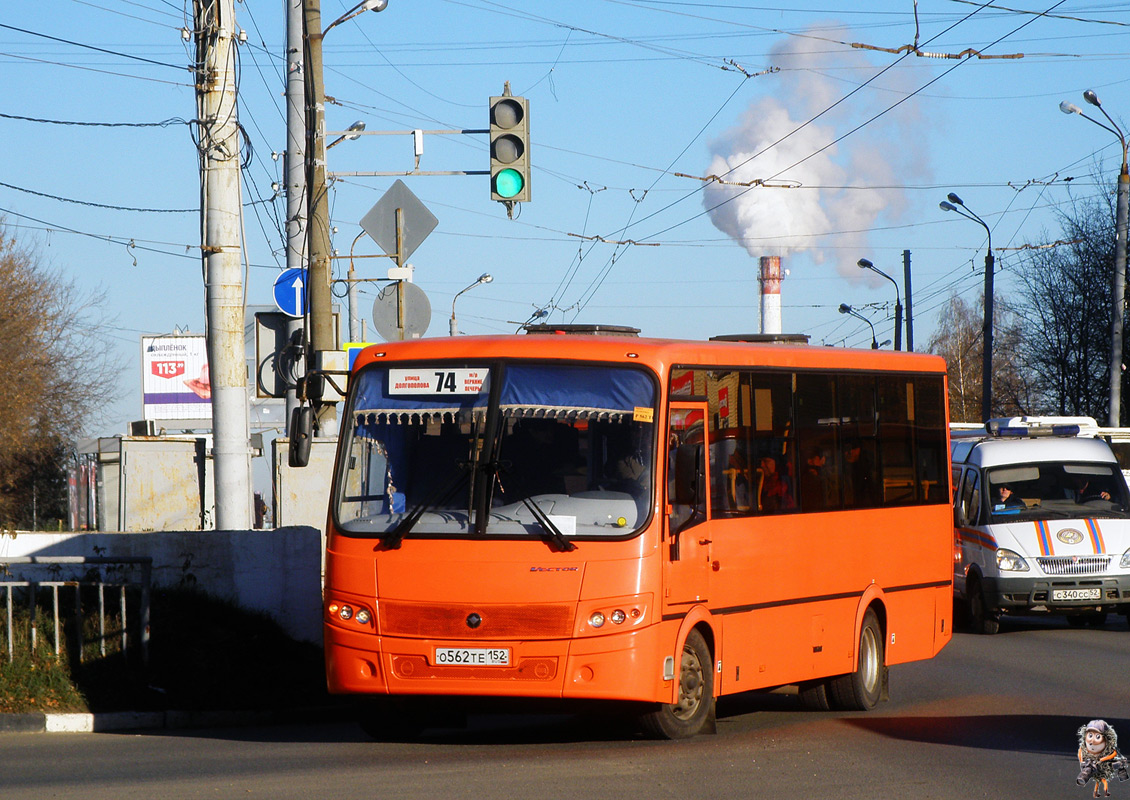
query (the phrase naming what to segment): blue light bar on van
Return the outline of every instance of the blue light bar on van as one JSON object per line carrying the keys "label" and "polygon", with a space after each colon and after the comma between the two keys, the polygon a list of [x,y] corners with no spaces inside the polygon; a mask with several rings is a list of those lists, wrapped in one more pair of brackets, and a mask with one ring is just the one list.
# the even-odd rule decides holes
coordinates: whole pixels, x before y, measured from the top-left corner
{"label": "blue light bar on van", "polygon": [[1053,436],[1064,436],[1075,437],[1080,434],[1081,428],[1078,424],[1065,425],[1040,426],[1026,427],[1017,426],[991,427],[990,432],[993,436],[1002,437],[1030,437]]}
{"label": "blue light bar on van", "polygon": [[1051,429],[1051,435],[1066,436],[1078,436],[1081,431],[1081,427],[1078,425],[1054,425]]}
{"label": "blue light bar on van", "polygon": [[1026,437],[1030,435],[1030,430],[1026,427],[1004,427],[991,430],[992,435],[1003,437]]}

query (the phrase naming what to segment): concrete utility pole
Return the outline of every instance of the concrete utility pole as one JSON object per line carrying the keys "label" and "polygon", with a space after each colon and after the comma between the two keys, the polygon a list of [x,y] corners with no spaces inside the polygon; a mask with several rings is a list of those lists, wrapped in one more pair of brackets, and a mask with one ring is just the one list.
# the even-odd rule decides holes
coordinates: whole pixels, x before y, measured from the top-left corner
{"label": "concrete utility pole", "polygon": [[216,530],[250,529],[251,525],[251,475],[246,361],[244,351],[244,301],[241,267],[241,223],[240,150],[236,103],[235,38],[234,0],[212,0],[197,4],[196,31],[196,76],[202,176],[203,253],[207,312],[206,329],[211,387],[216,520]]}
{"label": "concrete utility pole", "polygon": [[[287,0],[287,69],[286,90],[287,112],[287,146],[285,168],[287,211],[286,240],[286,264],[288,268],[304,268],[306,249],[306,178],[305,149],[306,142],[304,28],[303,0]],[[289,383],[289,379],[304,372],[303,365],[294,358],[294,350],[290,350],[291,357],[284,361],[296,374],[284,376],[288,379],[286,393],[286,420],[289,426],[294,409],[298,406],[296,387]],[[303,328],[302,318],[288,321],[286,329],[288,346],[301,339]]]}

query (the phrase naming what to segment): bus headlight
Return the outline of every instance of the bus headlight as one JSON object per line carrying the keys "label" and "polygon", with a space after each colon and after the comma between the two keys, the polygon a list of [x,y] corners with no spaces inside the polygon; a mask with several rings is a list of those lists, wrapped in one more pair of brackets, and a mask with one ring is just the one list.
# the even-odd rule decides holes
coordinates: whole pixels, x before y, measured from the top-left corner
{"label": "bus headlight", "polygon": [[996,558],[999,571],[1011,571],[1024,572],[1029,571],[1029,567],[1024,558],[1013,551],[1005,548],[1001,548],[996,551]]}
{"label": "bus headlight", "polygon": [[1119,564],[1120,568],[1126,569],[1130,568],[1130,550],[1128,550],[1122,554]]}
{"label": "bus headlight", "polygon": [[603,626],[605,622],[605,617],[604,613],[597,611],[592,614],[589,619],[589,624],[594,628],[599,628]]}

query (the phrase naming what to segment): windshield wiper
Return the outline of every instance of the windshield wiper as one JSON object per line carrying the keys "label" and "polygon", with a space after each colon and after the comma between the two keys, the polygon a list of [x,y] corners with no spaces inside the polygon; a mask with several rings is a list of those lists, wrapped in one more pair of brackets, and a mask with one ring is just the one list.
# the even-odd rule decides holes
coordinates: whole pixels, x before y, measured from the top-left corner
{"label": "windshield wiper", "polygon": [[459,462],[458,466],[460,470],[453,480],[444,485],[413,507],[400,521],[397,526],[383,537],[384,546],[388,549],[398,549],[403,539],[414,527],[425,512],[439,503],[446,503],[465,482],[469,473],[469,465],[465,462]]}
{"label": "windshield wiper", "polygon": [[546,533],[546,538],[562,552],[568,552],[576,549],[576,545],[568,540],[531,496],[522,499],[522,503],[529,509],[534,518]]}

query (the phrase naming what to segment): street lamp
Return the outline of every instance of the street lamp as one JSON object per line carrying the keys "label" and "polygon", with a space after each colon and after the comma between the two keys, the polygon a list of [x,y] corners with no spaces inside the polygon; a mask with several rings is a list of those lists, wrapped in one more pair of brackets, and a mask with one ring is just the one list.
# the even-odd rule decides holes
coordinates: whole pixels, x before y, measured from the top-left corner
{"label": "street lamp", "polygon": [[948,201],[943,201],[938,205],[942,210],[958,212],[961,216],[979,223],[986,230],[988,241],[985,259],[984,300],[984,313],[982,333],[983,343],[982,376],[982,418],[986,421],[991,418],[992,396],[993,305],[994,258],[991,245],[991,230],[982,218],[967,208],[959,196],[952,192],[947,195]]}
{"label": "street lamp", "polygon": [[377,12],[384,10],[387,6],[387,0],[363,0],[325,28],[322,32],[323,35],[335,26],[370,10]]}
{"label": "street lamp", "polygon": [[896,298],[894,332],[894,349],[897,351],[901,350],[902,337],[901,333],[902,329],[902,309],[901,296],[897,282],[890,276],[881,270],[875,267],[871,261],[865,258],[858,259],[857,265],[862,269],[870,270],[889,280],[894,285],[896,292]]}
{"label": "street lamp", "polygon": [[1077,114],[1117,136],[1122,147],[1122,161],[1117,188],[1115,268],[1112,284],[1112,322],[1108,422],[1111,428],[1120,426],[1123,321],[1125,300],[1125,280],[1127,253],[1127,233],[1128,199],[1130,195],[1130,176],[1127,164],[1127,140],[1120,128],[1102,107],[1099,99],[1093,90],[1086,90],[1083,95],[1086,102],[1098,108],[1110,124],[1109,126],[1087,115],[1077,106],[1066,101],[1060,103],[1060,110],[1068,114]]}
{"label": "street lamp", "polygon": [[453,297],[452,310],[449,326],[449,335],[456,336],[458,332],[457,327],[455,308],[455,303],[460,295],[478,285],[492,282],[493,278],[489,273],[483,273],[477,280],[465,288],[461,290]]}
{"label": "street lamp", "polygon": [[360,132],[364,131],[366,127],[366,123],[359,120],[350,125],[346,130],[356,132],[351,134],[349,133],[342,135],[326,146],[326,150],[330,149],[345,140],[355,140],[359,138]]}
{"label": "street lamp", "polygon": [[874,325],[868,318],[857,312],[848,304],[840,304],[839,309],[839,313],[843,314],[847,314],[862,320],[866,322],[871,329],[872,335],[871,349],[878,349],[879,346],[876,338]]}

